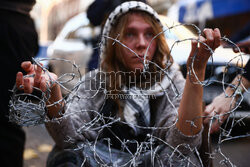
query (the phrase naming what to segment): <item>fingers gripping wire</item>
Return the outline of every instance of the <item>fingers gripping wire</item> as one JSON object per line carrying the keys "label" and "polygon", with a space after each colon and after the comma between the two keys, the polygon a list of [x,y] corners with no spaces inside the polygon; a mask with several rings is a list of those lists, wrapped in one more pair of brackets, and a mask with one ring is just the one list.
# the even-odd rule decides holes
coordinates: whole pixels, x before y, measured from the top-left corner
{"label": "fingers gripping wire", "polygon": [[[11,91],[12,94],[10,102],[10,121],[14,122],[22,126],[32,126],[58,120],[72,116],[69,114],[64,114],[60,119],[49,119],[47,116],[47,107],[57,105],[59,102],[48,104],[50,96],[51,89],[50,85],[57,84],[66,92],[63,101],[67,104],[71,103],[74,99],[92,100],[98,94],[96,93],[92,96],[79,96],[77,92],[79,90],[80,86],[89,81],[83,80],[84,73],[81,73],[80,67],[76,63],[66,59],[52,58],[45,59],[34,59],[33,63],[41,68],[42,68],[42,75],[47,75],[49,79],[46,83],[46,90],[44,91],[36,87],[33,87],[34,93],[30,94],[22,92],[23,84],[18,89],[15,85]],[[202,32],[197,26],[190,24],[182,24],[169,27],[152,39],[143,58],[138,56],[135,51],[129,48],[119,40],[118,35],[116,39],[105,35],[106,40],[110,40],[113,41],[113,46],[120,45],[128,49],[129,51],[137,56],[143,64],[144,73],[149,71],[149,65],[151,65],[158,69],[167,77],[170,82],[171,87],[177,98],[182,95],[169,75],[169,68],[164,69],[154,62],[146,59],[149,50],[153,41],[159,36],[167,31],[171,31],[180,26],[192,26],[197,32],[197,38],[192,37],[184,39],[177,39],[170,47],[170,54],[172,54],[173,50],[184,43],[194,41],[196,42],[196,47],[189,65],[188,66],[187,77],[191,77],[195,78],[195,84],[200,84],[205,88],[214,83],[218,83],[222,85],[224,93],[226,87],[230,84],[226,79],[228,74],[227,72],[233,61],[237,60],[239,63],[239,68],[243,68],[243,55],[241,52],[227,63],[224,71],[222,80],[215,80],[213,76],[214,67],[216,67],[214,57],[214,48],[211,48],[202,38]],[[165,141],[148,133],[147,139],[143,142],[128,140],[122,140],[117,136],[115,136],[122,146],[124,150],[128,149],[128,145],[132,143],[136,146],[135,152],[130,152],[128,158],[125,163],[119,163],[111,149],[112,144],[108,144],[108,155],[110,161],[108,162],[104,160],[101,152],[97,147],[99,142],[92,143],[92,141],[85,145],[79,145],[74,150],[83,150],[89,148],[91,152],[93,152],[97,164],[104,166],[111,166],[115,164],[121,166],[125,166],[129,164],[132,166],[138,165],[138,157],[145,154],[145,150],[150,150],[150,156],[151,162],[156,163],[155,159],[160,159],[160,155],[157,151],[159,147],[153,147],[157,142],[161,142],[165,146],[171,149],[172,154],[168,154],[169,162],[174,161],[175,153],[179,155],[178,158],[193,164],[186,155],[181,154],[178,150],[182,145],[172,147]],[[233,166],[234,164],[224,153],[224,151],[221,147],[224,142],[238,139],[239,138],[249,137],[249,134],[238,136],[231,136],[232,129],[239,123],[244,124],[244,117],[239,120],[233,120],[230,125],[226,120],[226,127],[220,127],[218,142],[216,140],[216,147],[209,155],[210,159],[220,155],[224,159],[219,163]],[[84,123],[77,131],[76,133],[82,134],[91,130],[101,132],[104,128],[109,128],[114,124],[121,124],[129,126],[129,124],[123,119],[118,119],[111,116],[109,117],[105,116],[94,110],[91,111],[83,109],[73,114],[88,112],[96,116],[92,121]],[[204,47],[210,54],[210,65],[212,69],[205,81],[201,81],[196,74],[195,68],[198,56],[199,47]],[[40,61],[48,60],[52,62],[63,62],[71,65],[70,71],[59,76],[57,80],[53,80],[48,70],[41,65]],[[224,120],[222,120],[224,115],[213,109],[213,114],[203,116],[204,118],[209,118],[209,132],[213,124],[216,121],[221,125]],[[242,91],[239,90],[239,85],[235,85],[235,93],[228,97],[235,97],[240,95],[240,99],[236,106],[227,113],[227,115],[232,115],[239,106],[243,99]],[[177,122],[173,122],[173,124],[166,127],[157,127],[151,126],[147,127],[136,125],[138,128],[155,131],[165,129],[170,129]],[[225,37],[221,37],[220,41],[228,42],[236,47],[238,46]],[[35,74],[25,75],[24,78],[34,78]],[[65,85],[73,81],[77,81],[69,88]],[[195,128],[195,120],[193,120],[188,122]],[[162,92],[167,94],[169,90],[162,87]],[[173,108],[172,101],[177,99],[167,98]],[[101,91],[101,86],[97,88],[97,92]],[[87,162],[86,158],[82,165]],[[241,78],[239,78],[239,83],[241,82]],[[116,135],[112,130],[112,134]],[[187,148],[194,152],[191,148]]]}

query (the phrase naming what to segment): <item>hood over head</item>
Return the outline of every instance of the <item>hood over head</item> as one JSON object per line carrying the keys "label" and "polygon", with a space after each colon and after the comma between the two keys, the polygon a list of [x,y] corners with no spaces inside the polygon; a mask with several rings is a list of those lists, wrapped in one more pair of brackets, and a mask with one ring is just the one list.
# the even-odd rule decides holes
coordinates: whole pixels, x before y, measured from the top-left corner
{"label": "hood over head", "polygon": [[136,1],[130,1],[128,2],[122,3],[121,5],[117,6],[107,19],[105,24],[103,28],[101,44],[101,58],[103,59],[107,43],[108,38],[111,31],[113,27],[122,15],[126,14],[127,13],[132,10],[135,11],[142,11],[147,13],[153,17],[159,24],[162,28],[164,27],[161,22],[157,13],[153,8],[146,4],[142,2]]}

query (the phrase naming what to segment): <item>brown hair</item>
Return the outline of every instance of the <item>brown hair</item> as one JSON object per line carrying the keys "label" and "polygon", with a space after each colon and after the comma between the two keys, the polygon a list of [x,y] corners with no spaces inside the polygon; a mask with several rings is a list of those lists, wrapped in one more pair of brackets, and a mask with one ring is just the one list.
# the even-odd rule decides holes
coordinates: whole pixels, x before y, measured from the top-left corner
{"label": "brown hair", "polygon": [[[117,53],[118,55],[120,52],[121,47],[125,47],[120,44],[116,42],[115,45],[113,40],[108,40],[107,43],[105,50],[104,57],[101,64],[102,69],[106,72],[110,72],[111,76],[109,77],[115,77],[115,72],[122,71],[126,72],[127,69],[126,69],[122,60],[118,59]],[[110,32],[109,37],[111,37],[115,39],[119,34],[119,38],[122,43],[125,32],[125,28],[128,22],[129,18],[132,13],[136,13],[140,14],[144,18],[146,22],[152,26],[154,33],[154,35],[156,35],[163,31],[162,28],[158,22],[151,16],[147,13],[142,11],[132,11],[130,12],[125,14],[119,18],[114,26]],[[166,64],[167,62],[171,64],[172,64],[173,60],[171,55],[165,38],[164,33],[159,34],[154,40],[158,41],[157,42],[157,48],[153,57],[152,62],[156,63],[161,69],[165,69],[166,68]],[[109,87],[111,94],[117,94],[122,93],[118,90],[114,88],[116,88],[118,83],[117,78],[116,79],[109,79],[110,83],[110,87]],[[153,72],[160,71],[160,69],[156,66],[150,62],[149,67],[149,72]],[[126,84],[130,84],[129,83],[125,83],[126,79],[124,78],[120,78],[122,83],[126,85]],[[158,77],[158,79],[163,76],[163,72],[162,75]],[[152,80],[149,82],[157,82]]]}

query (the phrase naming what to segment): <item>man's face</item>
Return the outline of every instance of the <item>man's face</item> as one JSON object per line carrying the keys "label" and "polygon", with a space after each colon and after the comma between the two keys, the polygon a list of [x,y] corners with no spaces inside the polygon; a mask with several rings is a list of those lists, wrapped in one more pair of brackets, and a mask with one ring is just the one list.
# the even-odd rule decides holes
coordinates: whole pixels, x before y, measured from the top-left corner
{"label": "man's face", "polygon": [[[143,69],[143,61],[148,46],[149,48],[147,53],[146,60],[147,60],[151,61],[155,53],[156,49],[156,40],[153,40],[153,41],[149,47],[149,45],[154,36],[154,32],[152,26],[144,20],[143,16],[139,14],[134,13],[129,16],[129,18],[128,23],[125,28],[124,33],[124,37],[121,42],[127,46],[128,48],[121,46],[121,54],[119,58],[123,60],[126,69],[130,71],[135,71],[135,69]],[[129,48],[135,52],[139,57],[138,57],[132,52],[128,49]]]}

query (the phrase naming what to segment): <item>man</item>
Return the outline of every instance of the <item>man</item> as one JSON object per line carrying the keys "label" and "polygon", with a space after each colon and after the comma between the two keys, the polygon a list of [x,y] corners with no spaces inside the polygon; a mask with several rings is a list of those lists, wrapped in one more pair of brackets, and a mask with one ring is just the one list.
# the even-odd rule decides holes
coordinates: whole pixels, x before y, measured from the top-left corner
{"label": "man", "polygon": [[10,122],[8,117],[9,113],[9,102],[11,95],[10,91],[15,84],[16,73],[21,70],[20,66],[21,62],[26,60],[30,60],[37,54],[38,48],[38,36],[32,19],[29,14],[35,4],[35,0],[0,0],[0,38],[1,36],[0,44],[1,66],[2,75],[4,79],[1,83],[0,93],[2,100],[0,104],[0,158],[1,166],[8,167],[23,167],[23,155],[25,140],[25,134],[21,127]]}

